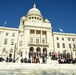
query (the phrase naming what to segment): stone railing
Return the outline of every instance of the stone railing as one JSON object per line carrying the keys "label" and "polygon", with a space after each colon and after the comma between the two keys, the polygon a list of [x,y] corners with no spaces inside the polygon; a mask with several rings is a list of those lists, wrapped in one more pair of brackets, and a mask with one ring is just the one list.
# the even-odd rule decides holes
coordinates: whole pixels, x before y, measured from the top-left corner
{"label": "stone railing", "polygon": [[36,46],[44,46],[48,47],[49,45],[49,43],[42,43],[30,42],[29,40],[28,45],[33,46],[31,45]]}

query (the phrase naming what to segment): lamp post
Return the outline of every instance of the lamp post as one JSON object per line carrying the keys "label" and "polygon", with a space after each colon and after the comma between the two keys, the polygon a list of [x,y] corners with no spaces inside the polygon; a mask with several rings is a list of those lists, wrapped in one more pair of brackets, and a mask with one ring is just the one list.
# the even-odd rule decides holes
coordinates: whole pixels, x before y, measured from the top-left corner
{"label": "lamp post", "polygon": [[15,56],[16,48],[16,44],[15,42],[14,50],[13,61],[14,63],[15,61]]}

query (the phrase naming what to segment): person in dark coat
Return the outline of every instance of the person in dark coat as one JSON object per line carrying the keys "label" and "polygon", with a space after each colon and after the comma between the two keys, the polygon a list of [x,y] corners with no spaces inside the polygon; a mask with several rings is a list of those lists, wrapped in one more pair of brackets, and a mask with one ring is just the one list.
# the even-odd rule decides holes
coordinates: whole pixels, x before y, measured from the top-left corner
{"label": "person in dark coat", "polygon": [[3,62],[4,60],[4,58],[2,57],[0,57],[0,62]]}
{"label": "person in dark coat", "polygon": [[12,62],[12,58],[10,56],[9,58],[9,62]]}
{"label": "person in dark coat", "polygon": [[60,58],[58,61],[58,63],[62,63]]}
{"label": "person in dark coat", "polygon": [[27,63],[27,58],[25,56],[24,60],[24,63]]}
{"label": "person in dark coat", "polygon": [[6,58],[6,62],[10,61],[9,60],[7,56]]}
{"label": "person in dark coat", "polygon": [[76,57],[73,61],[74,65],[76,62]]}
{"label": "person in dark coat", "polygon": [[66,54],[64,52],[63,57],[64,58],[66,59]]}
{"label": "person in dark coat", "polygon": [[29,57],[28,62],[29,63],[31,63],[31,59]]}
{"label": "person in dark coat", "polygon": [[21,61],[22,64],[23,62],[23,58],[22,57],[20,61]]}
{"label": "person in dark coat", "polygon": [[40,63],[38,56],[36,59],[36,63]]}

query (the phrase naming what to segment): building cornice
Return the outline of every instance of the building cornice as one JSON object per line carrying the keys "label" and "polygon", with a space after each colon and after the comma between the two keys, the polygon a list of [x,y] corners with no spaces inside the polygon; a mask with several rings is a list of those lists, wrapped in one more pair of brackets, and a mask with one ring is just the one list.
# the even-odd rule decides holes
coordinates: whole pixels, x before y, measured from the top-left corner
{"label": "building cornice", "polygon": [[46,27],[34,26],[30,26],[26,25],[25,27],[29,27],[38,28],[48,29],[52,29],[52,27],[48,28],[50,27]]}
{"label": "building cornice", "polygon": [[53,32],[53,34],[57,35],[61,35],[72,36],[76,36],[76,34],[74,33],[69,33],[57,32]]}
{"label": "building cornice", "polygon": [[0,29],[5,30],[10,30],[19,31],[19,28],[15,28],[5,27],[0,27]]}

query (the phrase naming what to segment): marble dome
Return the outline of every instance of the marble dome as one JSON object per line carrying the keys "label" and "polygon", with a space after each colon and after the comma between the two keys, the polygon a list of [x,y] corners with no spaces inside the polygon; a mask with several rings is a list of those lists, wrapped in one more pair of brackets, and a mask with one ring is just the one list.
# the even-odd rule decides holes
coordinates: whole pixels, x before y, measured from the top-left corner
{"label": "marble dome", "polygon": [[36,8],[36,4],[34,4],[33,7],[34,8],[32,8],[28,11],[27,16],[34,15],[36,15],[42,17],[40,10]]}

